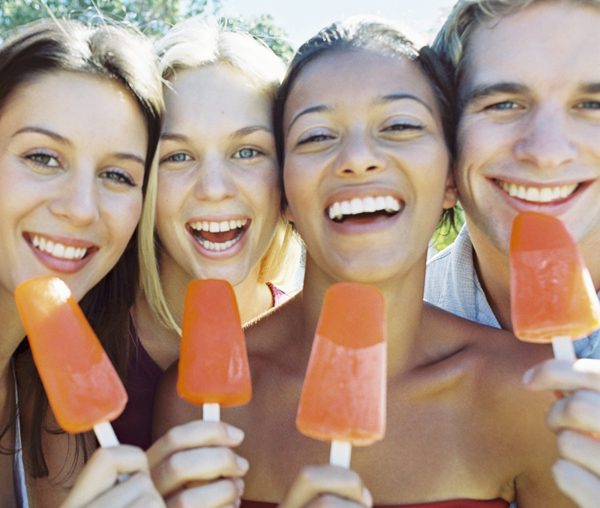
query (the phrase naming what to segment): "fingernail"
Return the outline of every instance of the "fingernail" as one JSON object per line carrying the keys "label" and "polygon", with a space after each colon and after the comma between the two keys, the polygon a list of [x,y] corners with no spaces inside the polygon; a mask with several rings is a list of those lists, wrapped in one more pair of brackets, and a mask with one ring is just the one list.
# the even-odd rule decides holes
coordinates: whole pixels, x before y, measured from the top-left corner
{"label": "fingernail", "polygon": [[236,456],[236,462],[239,469],[243,471],[247,471],[249,467],[249,463],[246,459],[242,457]]}
{"label": "fingernail", "polygon": [[233,440],[237,442],[242,441],[244,437],[244,432],[241,430],[235,427],[227,425],[227,433],[229,437]]}
{"label": "fingernail", "polygon": [[235,478],[233,481],[236,488],[237,492],[240,496],[243,495],[244,491],[245,484],[243,480],[239,478]]}
{"label": "fingernail", "polygon": [[373,503],[372,497],[368,489],[367,488],[363,488],[362,496],[363,502],[366,506],[371,507]]}
{"label": "fingernail", "polygon": [[534,377],[534,370],[535,369],[531,368],[528,370],[523,374],[522,381],[525,385],[529,385],[532,381]]}

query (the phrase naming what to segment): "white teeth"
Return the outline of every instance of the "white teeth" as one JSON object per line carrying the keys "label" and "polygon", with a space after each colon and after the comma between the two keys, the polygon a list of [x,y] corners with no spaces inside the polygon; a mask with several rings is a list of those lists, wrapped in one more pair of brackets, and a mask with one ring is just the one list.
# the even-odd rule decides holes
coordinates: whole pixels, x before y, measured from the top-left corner
{"label": "white teeth", "polygon": [[36,248],[59,259],[76,260],[82,259],[87,254],[87,248],[80,248],[69,246],[56,242],[51,241],[37,235],[32,237],[31,242]]}
{"label": "white teeth", "polygon": [[512,197],[516,197],[527,201],[541,203],[546,203],[565,198],[572,194],[576,189],[579,184],[573,184],[551,187],[528,187],[521,185],[506,182],[498,180],[499,186]]}
{"label": "white teeth", "polygon": [[198,241],[205,249],[217,252],[223,251],[229,248],[235,244],[239,240],[239,236],[233,239],[223,242],[213,242],[206,240],[202,238],[197,238]]}
{"label": "white teeth", "polygon": [[381,211],[385,211],[391,213],[399,211],[401,207],[400,202],[395,198],[391,196],[369,196],[361,198],[355,198],[334,203],[329,206],[328,211],[328,215],[331,220],[338,220],[348,215],[356,215],[364,213],[371,213]]}
{"label": "white teeth", "polygon": [[237,220],[227,220],[218,222],[214,221],[199,221],[191,223],[190,226],[193,229],[197,231],[204,231],[213,233],[226,232],[235,229],[244,227],[247,222],[247,219],[241,219]]}

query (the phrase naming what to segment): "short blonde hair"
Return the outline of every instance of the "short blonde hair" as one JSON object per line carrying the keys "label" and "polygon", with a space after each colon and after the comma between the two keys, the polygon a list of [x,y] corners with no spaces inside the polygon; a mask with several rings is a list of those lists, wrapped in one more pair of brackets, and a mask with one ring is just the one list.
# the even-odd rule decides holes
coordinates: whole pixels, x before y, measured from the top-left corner
{"label": "short blonde hair", "polygon": [[[166,86],[180,71],[222,64],[228,65],[240,72],[262,93],[273,99],[285,72],[285,66],[281,59],[266,45],[247,33],[225,29],[212,19],[192,18],[173,27],[157,44],[160,70]],[[157,176],[154,172],[150,181],[140,224],[140,273],[141,286],[148,302],[158,318],[165,326],[180,333],[180,327],[174,318],[165,298],[160,279],[160,263],[161,245],[155,230],[157,191]],[[277,224],[274,236],[262,259],[259,274],[260,282],[272,281],[286,288],[292,286],[300,260],[301,250],[300,243],[291,226],[282,216]]]}
{"label": "short blonde hair", "polygon": [[484,23],[488,23],[521,11],[534,4],[551,2],[556,3],[563,2],[578,5],[585,5],[600,8],[600,0],[459,0],[454,6],[451,12],[434,40],[432,47],[437,54],[454,69],[454,75],[459,84],[464,72],[466,50],[473,32]]}

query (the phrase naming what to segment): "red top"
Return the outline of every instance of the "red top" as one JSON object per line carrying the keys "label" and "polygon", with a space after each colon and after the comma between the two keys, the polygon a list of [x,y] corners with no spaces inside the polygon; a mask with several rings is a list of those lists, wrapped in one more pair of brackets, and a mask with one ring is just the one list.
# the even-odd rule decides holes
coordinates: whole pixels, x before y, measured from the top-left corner
{"label": "red top", "polygon": [[[373,508],[509,508],[509,503],[503,499],[487,500],[464,500],[454,500],[438,501],[427,503],[395,505],[377,505]],[[278,503],[272,503],[252,501],[242,501],[241,508],[269,508],[276,507]]]}

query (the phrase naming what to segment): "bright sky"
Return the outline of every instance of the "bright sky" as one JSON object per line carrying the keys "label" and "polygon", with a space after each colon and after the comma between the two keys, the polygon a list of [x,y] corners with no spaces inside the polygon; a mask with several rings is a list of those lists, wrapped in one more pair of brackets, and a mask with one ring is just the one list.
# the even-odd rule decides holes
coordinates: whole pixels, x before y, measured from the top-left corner
{"label": "bright sky", "polygon": [[271,14],[277,24],[284,28],[290,37],[290,42],[295,48],[330,22],[352,15],[363,14],[377,15],[399,21],[413,30],[423,34],[424,42],[428,41],[454,3],[454,0],[293,0],[222,0],[225,15],[251,17],[263,14]]}

